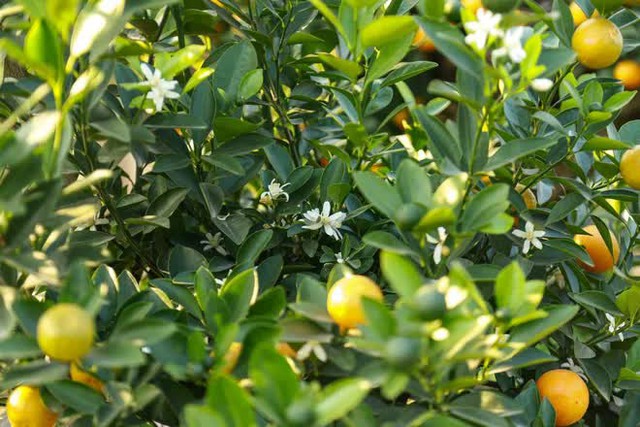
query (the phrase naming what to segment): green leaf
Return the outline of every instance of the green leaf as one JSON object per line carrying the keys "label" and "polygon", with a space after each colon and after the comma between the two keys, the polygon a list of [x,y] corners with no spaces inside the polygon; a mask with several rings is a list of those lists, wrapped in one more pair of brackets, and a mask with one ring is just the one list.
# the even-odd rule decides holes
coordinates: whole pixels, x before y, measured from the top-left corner
{"label": "green leaf", "polygon": [[637,91],[632,91],[626,92],[616,93],[606,100],[604,104],[604,109],[609,112],[614,112],[620,110],[632,101],[637,93]]}
{"label": "green leaf", "polygon": [[250,98],[258,93],[262,87],[263,83],[263,69],[254,69],[256,70],[249,71],[242,79],[240,83],[238,91],[239,101],[244,101]]}
{"label": "green leaf", "polygon": [[3,389],[9,389],[21,384],[28,384],[33,386],[37,386],[51,382],[68,378],[69,374],[69,369],[68,364],[64,364],[55,362],[48,362],[41,359],[36,361],[19,364],[12,366],[4,371],[1,378],[0,385]]}
{"label": "green leaf", "polygon": [[78,58],[91,50],[93,57],[99,56],[125,25],[127,19],[123,15],[125,4],[125,0],[98,0],[97,2],[87,4],[80,13],[76,21],[70,43],[70,54],[72,58]]}
{"label": "green leaf", "polygon": [[319,53],[318,58],[325,64],[343,73],[348,76],[351,80],[355,81],[362,72],[362,67],[358,64],[356,62],[338,57],[329,53]]}
{"label": "green leaf", "polygon": [[319,399],[316,405],[316,412],[318,416],[317,423],[320,425],[327,425],[333,421],[343,417],[357,406],[367,395],[372,386],[368,381],[358,378],[346,378],[332,383],[323,390]]}
{"label": "green leaf", "polygon": [[581,151],[592,151],[615,150],[624,150],[634,147],[626,142],[615,140],[608,138],[600,136],[593,136],[581,147]]}
{"label": "green leaf", "polygon": [[401,38],[396,39],[380,45],[377,50],[373,63],[368,70],[366,76],[366,82],[370,83],[384,75],[391,70],[405,57],[411,46],[413,38],[413,33],[410,33]]}
{"label": "green leaf", "polygon": [[541,150],[551,147],[558,142],[552,138],[529,138],[527,139],[521,139],[508,142],[501,146],[491,158],[487,162],[482,169],[485,170],[494,170],[502,166],[506,165],[535,152]]}
{"label": "green leaf", "polygon": [[176,114],[168,113],[166,114],[155,114],[145,121],[145,126],[150,128],[161,129],[189,128],[194,129],[207,129],[208,125],[198,117],[186,114]]}
{"label": "green leaf", "polygon": [[390,16],[384,16],[371,22],[361,30],[360,35],[361,42],[364,47],[379,47],[382,45],[395,42],[404,38],[408,35],[412,37],[416,30],[417,26],[414,20],[411,16],[403,16],[394,15]]}
{"label": "green leaf", "polygon": [[227,49],[219,59],[217,65],[213,78],[213,85],[216,90],[221,89],[228,102],[235,102],[239,97],[238,95],[241,83],[245,75],[256,68],[258,64],[255,50],[249,41],[242,41]]}
{"label": "green leaf", "polygon": [[435,117],[428,114],[426,106],[415,107],[413,113],[429,137],[429,145],[436,159],[441,165],[444,159],[448,160],[454,166],[459,167],[461,158],[461,150],[459,141],[449,131],[440,120]]}
{"label": "green leaf", "polygon": [[24,335],[19,335],[17,334],[0,341],[0,359],[3,360],[20,359],[33,358],[41,355],[42,353],[35,339]]}
{"label": "green leaf", "polygon": [[248,313],[250,305],[254,302],[257,297],[258,289],[258,278],[255,269],[250,269],[240,273],[225,283],[220,292],[220,297],[227,303],[229,310],[228,322],[237,322],[243,319]]}
{"label": "green leaf", "polygon": [[84,384],[69,380],[62,380],[47,385],[46,388],[54,397],[64,404],[72,408],[80,413],[89,414],[96,414],[101,406],[105,403],[104,397],[99,393],[90,387]]}
{"label": "green leaf", "polygon": [[518,263],[514,261],[500,271],[496,279],[494,290],[497,304],[499,308],[509,310],[509,314],[514,314],[525,301],[525,284],[526,278]]}
{"label": "green leaf", "polygon": [[557,360],[555,357],[541,350],[534,348],[525,348],[523,351],[505,361],[495,364],[489,371],[490,374],[494,374],[504,372],[530,367],[540,364],[553,362]]}
{"label": "green leaf", "polygon": [[48,72],[47,75],[40,76],[54,84],[62,76],[63,59],[61,43],[57,34],[45,20],[37,20],[32,25],[25,37],[24,46],[24,52],[31,61],[38,63],[47,68]]}
{"label": "green leaf", "polygon": [[[173,301],[178,304],[183,306],[186,311],[195,317],[200,317],[200,312],[199,307],[193,293],[188,290],[184,287],[177,285],[166,279],[154,279],[150,282],[153,286],[161,290]],[[196,266],[194,264],[193,269],[185,271],[194,271],[204,263]],[[181,248],[178,246],[172,251],[172,255],[176,250],[176,248]]]}
{"label": "green leaf", "polygon": [[363,194],[378,210],[389,218],[392,218],[397,208],[402,204],[402,200],[396,189],[391,186],[390,184],[371,172],[357,172],[354,176],[355,182],[359,189]]}
{"label": "green leaf", "polygon": [[579,304],[595,308],[604,312],[617,316],[622,316],[623,314],[618,308],[613,300],[605,293],[601,291],[592,290],[569,295],[570,297]]}
{"label": "green leaf", "polygon": [[269,161],[278,175],[278,176],[283,184],[287,177],[291,174],[294,169],[294,164],[289,154],[285,148],[277,143],[264,148],[264,151]]}
{"label": "green leaf", "polygon": [[298,379],[285,359],[275,351],[274,347],[266,341],[254,349],[249,362],[249,375],[254,385],[254,390],[261,400],[267,404],[273,413],[282,416],[295,397],[300,387]]}
{"label": "green leaf", "polygon": [[579,307],[574,305],[566,305],[564,306],[556,306],[544,307],[547,312],[547,316],[541,319],[534,320],[515,327],[511,330],[510,342],[517,343],[524,345],[529,346],[544,338],[562,326],[574,317],[579,310]]}
{"label": "green leaf", "polygon": [[150,318],[132,322],[127,322],[126,326],[115,329],[109,338],[110,342],[118,341],[123,342],[129,342],[141,345],[153,345],[165,339],[177,331],[177,324],[167,322],[163,320]]}
{"label": "green leaf", "polygon": [[576,192],[568,194],[554,205],[546,221],[546,225],[552,224],[563,219],[586,201],[583,196]]}
{"label": "green leaf", "polygon": [[170,80],[179,73],[200,61],[206,50],[205,46],[193,44],[171,53],[165,52],[156,55],[154,65],[161,73],[163,79]]}
{"label": "green leaf", "polygon": [[210,427],[229,427],[227,423],[218,412],[204,406],[189,404],[184,406],[184,416],[187,427],[201,427],[205,426]]}
{"label": "green leaf", "polygon": [[424,17],[417,17],[419,23],[433,42],[439,52],[446,52],[448,59],[458,67],[469,73],[469,75],[477,79],[481,79],[483,75],[483,63],[477,54],[476,54],[464,43],[464,37],[458,28],[448,24]]}
{"label": "green leaf", "polygon": [[473,197],[464,211],[461,218],[462,225],[462,229],[467,231],[478,230],[486,225],[491,223],[494,218],[505,211],[509,205],[508,199],[509,187],[505,184],[495,184],[485,188]]}
{"label": "green leaf", "polygon": [[381,249],[400,254],[412,254],[413,252],[409,247],[392,234],[387,232],[378,230],[367,233],[363,238],[363,242],[371,246]]}
{"label": "green leaf", "polygon": [[390,284],[393,289],[400,295],[409,298],[413,296],[420,286],[424,283],[424,279],[413,263],[407,258],[392,252],[382,251],[380,257],[380,265],[385,278]]}
{"label": "green leaf", "polygon": [[411,159],[405,159],[400,164],[396,173],[396,187],[405,203],[416,203],[421,204],[427,207],[431,205],[431,183],[424,169]]}
{"label": "green leaf", "polygon": [[87,366],[103,367],[108,369],[113,368],[121,369],[127,367],[134,367],[143,365],[146,360],[140,349],[139,345],[121,342],[114,342],[94,348],[90,354],[84,359]]}
{"label": "green leaf", "polygon": [[[218,417],[225,421],[219,426],[232,427],[252,427],[257,425],[253,409],[250,404],[249,397],[245,391],[239,386],[235,380],[227,376],[215,376],[210,379],[207,389],[205,403],[213,412]],[[198,427],[203,424],[197,424]],[[212,425],[207,423],[208,426]]]}
{"label": "green leaf", "polygon": [[385,77],[380,84],[380,87],[390,86],[399,82],[404,81],[437,67],[439,65],[435,62],[427,61],[413,61],[415,62],[402,63],[395,67],[394,70]]}
{"label": "green leaf", "polygon": [[239,265],[247,265],[255,263],[260,254],[266,249],[273,236],[273,230],[259,230],[247,238],[239,248],[236,258]]}

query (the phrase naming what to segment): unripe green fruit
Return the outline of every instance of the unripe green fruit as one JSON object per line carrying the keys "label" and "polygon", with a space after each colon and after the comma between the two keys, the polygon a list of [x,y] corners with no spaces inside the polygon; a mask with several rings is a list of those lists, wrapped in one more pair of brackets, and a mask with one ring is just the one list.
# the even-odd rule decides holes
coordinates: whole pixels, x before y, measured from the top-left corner
{"label": "unripe green fruit", "polygon": [[388,362],[392,365],[399,368],[409,368],[420,361],[421,351],[421,344],[419,339],[403,337],[394,337],[387,342],[386,346],[385,357]]}
{"label": "unripe green fruit", "polygon": [[426,212],[425,208],[416,204],[411,203],[407,203],[400,206],[396,211],[394,216],[394,220],[398,226],[402,230],[411,230],[418,224],[420,220]]}
{"label": "unripe green fruit", "polygon": [[420,288],[416,293],[411,302],[412,307],[423,321],[430,321],[442,318],[446,312],[446,303],[444,295],[432,286],[427,285]]}

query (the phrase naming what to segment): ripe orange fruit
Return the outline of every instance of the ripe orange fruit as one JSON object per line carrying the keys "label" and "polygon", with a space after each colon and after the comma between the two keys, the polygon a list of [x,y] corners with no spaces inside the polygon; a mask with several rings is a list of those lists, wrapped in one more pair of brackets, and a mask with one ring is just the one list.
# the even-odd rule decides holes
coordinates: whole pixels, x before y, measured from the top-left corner
{"label": "ripe orange fruit", "polygon": [[475,15],[478,9],[482,8],[482,0],[461,0],[461,2],[462,6],[471,12]]}
{"label": "ripe orange fruit", "polygon": [[640,88],[640,63],[634,60],[628,59],[627,60],[619,61],[614,68],[613,77],[621,81],[624,86],[627,90],[634,90]]}
{"label": "ripe orange fruit", "polygon": [[408,123],[410,119],[410,115],[408,109],[405,108],[397,113],[397,114],[393,116],[392,120],[394,124],[397,128],[401,130],[405,130],[407,127],[406,123]]}
{"label": "ripe orange fruit", "polygon": [[603,238],[595,225],[588,225],[583,230],[590,235],[583,234],[574,236],[574,241],[579,245],[583,246],[593,262],[593,266],[589,266],[581,262],[578,263],[587,271],[594,273],[602,273],[611,269],[617,262],[619,258],[620,250],[618,242],[614,235],[610,232],[613,254],[609,251]]}
{"label": "ripe orange fruit", "polygon": [[40,317],[37,327],[37,341],[43,352],[54,359],[70,362],[82,358],[90,351],[94,341],[95,327],[93,317],[85,310],[76,304],[62,303],[56,305],[49,309]]}
{"label": "ripe orange fruit", "polygon": [[620,167],[621,175],[626,184],[635,189],[640,189],[640,145],[626,151],[621,158]]}
{"label": "ripe orange fruit", "polygon": [[[570,9],[574,24],[576,28],[588,19],[585,13],[582,9],[575,1],[570,4]],[[595,9],[591,17],[595,17],[599,16],[599,12]]]}
{"label": "ripe orange fruit", "polygon": [[377,284],[368,277],[360,275],[350,275],[344,277],[336,282],[329,291],[327,301],[327,310],[334,321],[343,328],[353,328],[359,325],[367,323],[362,305],[362,298],[367,297],[379,301],[383,301],[383,295],[381,290]]}
{"label": "ripe orange fruit", "polygon": [[102,381],[92,374],[88,372],[83,370],[75,361],[70,364],[70,376],[72,380],[76,382],[81,383],[90,387],[100,393],[104,393],[104,385]]}
{"label": "ripe orange fruit", "polygon": [[589,404],[589,392],[587,386],[580,376],[569,370],[561,369],[557,369],[546,372],[537,380],[536,384],[541,398],[547,398],[553,407],[556,413],[556,426],[561,427],[568,426],[582,419],[588,408]]}
{"label": "ripe orange fruit", "polygon": [[414,46],[417,46],[419,50],[423,52],[428,53],[435,52],[436,48],[432,40],[424,31],[420,26],[417,32],[413,41]]}
{"label": "ripe orange fruit", "polygon": [[575,31],[572,38],[572,47],[576,54],[580,63],[586,67],[592,69],[600,69],[608,67],[617,61],[622,51],[623,45],[623,38],[621,33],[617,26],[607,19],[601,18],[590,18],[579,26]]}
{"label": "ripe orange fruit", "polygon": [[527,209],[535,209],[537,206],[537,200],[535,195],[532,190],[528,187],[523,193],[525,186],[521,184],[517,184],[515,189],[522,197]]}
{"label": "ripe orange fruit", "polygon": [[293,349],[288,343],[284,342],[280,342],[276,344],[276,349],[278,353],[286,357],[295,358],[297,354],[296,350]]}
{"label": "ripe orange fruit", "polygon": [[57,415],[46,406],[42,399],[38,388],[27,386],[19,386],[10,394],[6,404],[6,411],[8,419],[12,427],[52,427],[56,424]]}

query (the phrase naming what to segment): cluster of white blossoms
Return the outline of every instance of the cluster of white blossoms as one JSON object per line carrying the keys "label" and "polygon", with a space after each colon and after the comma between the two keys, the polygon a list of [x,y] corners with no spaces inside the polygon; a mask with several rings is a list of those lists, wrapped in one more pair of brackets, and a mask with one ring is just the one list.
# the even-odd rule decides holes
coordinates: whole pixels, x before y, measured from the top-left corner
{"label": "cluster of white blossoms", "polygon": [[[495,41],[501,41],[501,47],[492,51],[492,57],[494,61],[500,58],[507,57],[513,64],[520,64],[526,57],[526,53],[522,42],[529,28],[524,26],[518,26],[510,28],[505,32],[500,26],[502,19],[502,14],[495,14],[488,10],[482,8],[477,11],[476,20],[465,23],[464,27],[467,33],[465,40],[466,43],[484,55],[485,49]],[[531,85],[534,90],[541,92],[545,92],[551,89],[553,85],[553,81],[546,78],[532,80]]]}
{"label": "cluster of white blossoms", "polygon": [[260,197],[260,202],[270,207],[275,202],[281,199],[288,203],[289,199],[289,194],[283,190],[284,188],[291,184],[289,183],[281,184],[274,179],[273,179],[268,186],[268,190],[262,193]]}

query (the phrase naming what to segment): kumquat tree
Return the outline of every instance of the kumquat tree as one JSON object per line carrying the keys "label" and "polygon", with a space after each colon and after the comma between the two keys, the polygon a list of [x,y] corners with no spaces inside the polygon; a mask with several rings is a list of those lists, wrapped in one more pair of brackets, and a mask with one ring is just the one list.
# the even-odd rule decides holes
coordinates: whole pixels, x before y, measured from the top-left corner
{"label": "kumquat tree", "polygon": [[639,427],[640,415],[640,95],[640,1],[634,0],[28,0],[0,0],[0,425],[18,427],[86,426],[213,427],[552,427],[556,426]]}

